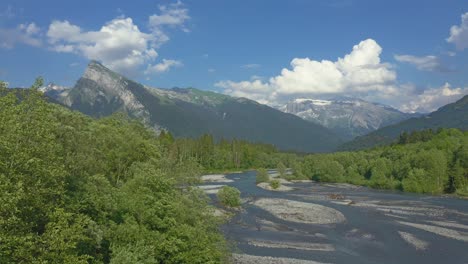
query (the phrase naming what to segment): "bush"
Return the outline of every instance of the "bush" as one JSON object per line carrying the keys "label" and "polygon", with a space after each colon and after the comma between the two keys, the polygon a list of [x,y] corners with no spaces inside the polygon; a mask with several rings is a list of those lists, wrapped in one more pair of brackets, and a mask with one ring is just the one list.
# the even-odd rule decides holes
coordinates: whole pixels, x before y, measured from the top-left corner
{"label": "bush", "polygon": [[217,194],[217,196],[219,200],[224,206],[231,207],[237,207],[241,205],[240,196],[240,191],[236,188],[228,186],[225,186],[221,188]]}
{"label": "bush", "polygon": [[270,183],[270,186],[274,189],[278,189],[280,186],[280,181],[276,179],[274,181],[273,179]]}
{"label": "bush", "polygon": [[267,170],[263,168],[259,169],[258,170],[256,176],[256,184],[263,182],[268,182],[269,180],[269,176]]}
{"label": "bush", "polygon": [[285,165],[283,164],[285,163],[279,162],[278,165],[277,169],[281,177],[285,176],[286,175],[286,171],[287,169]]}

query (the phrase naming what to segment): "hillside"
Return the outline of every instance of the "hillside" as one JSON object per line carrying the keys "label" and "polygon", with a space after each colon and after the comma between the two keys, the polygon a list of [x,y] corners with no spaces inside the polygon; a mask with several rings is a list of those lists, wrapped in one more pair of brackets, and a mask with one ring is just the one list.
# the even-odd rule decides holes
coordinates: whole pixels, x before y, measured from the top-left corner
{"label": "hillside", "polygon": [[355,98],[345,98],[337,98],[330,100],[319,100],[303,98],[295,99],[290,101],[279,109],[284,112],[294,114],[304,119],[328,128],[345,140],[350,140],[358,136],[362,136],[378,129],[419,115],[415,114],[404,113],[392,107]]}
{"label": "hillside", "polygon": [[300,118],[244,98],[236,98],[221,94],[189,88],[160,89],[148,87],[126,78],[108,69],[98,62],[92,61],[88,66],[84,74],[72,89],[58,94],[56,88],[53,94],[45,93],[68,107],[96,117],[108,116],[115,112],[125,112],[130,116],[140,119],[147,125],[157,129],[166,129],[177,137],[197,137],[206,133],[213,135],[215,139],[231,139],[236,138],[256,142],[273,144],[283,150],[291,150],[307,152],[325,152],[333,150],[340,144],[339,138],[330,131],[322,126],[305,121]]}
{"label": "hillside", "polygon": [[346,143],[339,147],[340,150],[358,150],[388,144],[392,142],[403,132],[408,132],[426,129],[451,128],[457,128],[461,130],[468,130],[468,95],[454,103],[446,105],[433,112],[426,116],[417,118],[412,118],[396,124],[385,127]]}

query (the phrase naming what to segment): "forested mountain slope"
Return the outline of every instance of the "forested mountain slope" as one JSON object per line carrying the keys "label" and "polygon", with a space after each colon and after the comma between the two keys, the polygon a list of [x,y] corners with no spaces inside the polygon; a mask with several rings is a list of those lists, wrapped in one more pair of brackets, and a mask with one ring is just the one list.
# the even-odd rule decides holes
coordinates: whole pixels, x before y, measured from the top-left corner
{"label": "forested mountain slope", "polygon": [[81,78],[71,90],[67,91],[65,95],[54,92],[52,96],[63,104],[92,116],[107,116],[115,112],[122,111],[133,117],[141,119],[144,123],[157,129],[165,128],[177,137],[196,137],[206,133],[212,134],[215,139],[238,139],[273,144],[282,150],[292,150],[308,152],[322,152],[331,151],[341,143],[338,137],[329,130],[320,125],[311,123],[291,114],[287,114],[272,108],[244,98],[234,98],[226,95],[189,88],[185,89],[176,88],[166,89],[150,88],[128,79],[108,69],[98,62],[92,61]]}
{"label": "forested mountain slope", "polygon": [[383,127],[394,124],[412,117],[419,116],[419,114],[412,114],[400,112],[392,107],[355,98],[349,98],[343,97],[327,100],[318,100],[303,98],[292,100],[285,105],[279,108],[281,111],[294,114],[306,120],[319,124],[328,128],[345,140],[350,140],[358,136],[364,135]]}
{"label": "forested mountain slope", "polygon": [[368,148],[388,144],[396,140],[401,133],[429,129],[437,130],[439,128],[457,128],[463,130],[463,131],[468,130],[468,94],[461,99],[454,103],[443,106],[436,111],[422,117],[409,119],[394,125],[391,125],[372,132],[365,136],[359,137],[352,141],[345,143],[338,148],[341,150],[355,150]]}

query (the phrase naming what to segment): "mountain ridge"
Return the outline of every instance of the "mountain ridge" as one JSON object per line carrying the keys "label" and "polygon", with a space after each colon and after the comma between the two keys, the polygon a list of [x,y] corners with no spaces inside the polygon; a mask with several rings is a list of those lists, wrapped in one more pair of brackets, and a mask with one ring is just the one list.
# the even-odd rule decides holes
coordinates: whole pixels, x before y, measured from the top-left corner
{"label": "mountain ridge", "polygon": [[451,128],[457,128],[461,130],[468,130],[468,95],[465,95],[463,98],[453,103],[441,107],[437,110],[425,116],[417,118],[411,118],[396,124],[384,127],[368,134],[357,138],[340,146],[337,150],[357,150],[379,146],[391,143],[396,140],[401,133],[421,130],[426,129]]}
{"label": "mountain ridge", "polygon": [[279,108],[283,112],[294,114],[308,121],[324,126],[328,128],[345,140],[351,140],[357,136],[361,136],[376,130],[382,127],[399,122],[406,119],[419,115],[417,114],[404,113],[396,109],[386,105],[366,101],[361,99],[355,98],[340,97],[328,100],[305,98],[297,98],[288,102]]}
{"label": "mountain ridge", "polygon": [[322,126],[305,121],[297,116],[285,113],[270,107],[245,98],[236,98],[226,95],[208,91],[204,91],[193,88],[179,88],[165,89],[149,87],[129,79],[112,71],[96,61],[91,61],[83,75],[69,92],[62,96],[55,96],[56,100],[69,107],[95,117],[108,116],[115,112],[125,112],[130,116],[141,120],[147,125],[156,129],[166,129],[178,137],[196,137],[206,133],[212,134],[216,139],[241,139],[256,142],[273,144],[283,150],[289,150],[305,152],[327,152],[333,150],[342,142],[334,133]]}

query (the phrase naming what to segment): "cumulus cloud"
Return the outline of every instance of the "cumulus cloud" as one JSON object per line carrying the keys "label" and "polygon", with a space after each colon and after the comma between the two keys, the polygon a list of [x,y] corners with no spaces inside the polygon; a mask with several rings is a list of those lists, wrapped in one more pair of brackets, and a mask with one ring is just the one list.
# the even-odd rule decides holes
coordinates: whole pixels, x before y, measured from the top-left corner
{"label": "cumulus cloud", "polygon": [[394,84],[396,80],[396,74],[390,65],[385,63],[381,63],[380,56],[382,49],[373,39],[367,39],[354,46],[351,52],[343,57],[335,61],[324,60],[320,61],[314,60],[307,58],[296,58],[291,61],[291,69],[284,68],[278,76],[272,77],[266,82],[261,82],[260,80],[236,82],[230,81],[224,81],[216,83],[215,86],[225,89],[225,93],[235,96],[243,96],[255,100],[260,98],[270,104],[275,104],[289,96],[312,96],[327,94],[331,95],[336,94],[354,94],[359,93],[366,94],[372,92],[381,94],[383,96],[390,94],[394,94],[396,91]]}
{"label": "cumulus cloud", "polygon": [[157,48],[169,39],[167,35],[164,31],[164,26],[185,28],[184,23],[190,18],[188,15],[188,9],[184,8],[182,2],[178,2],[173,4],[159,6],[160,14],[154,14],[149,17],[149,32],[144,32],[133,22],[132,18],[120,16],[108,22],[96,31],[88,31],[83,29],[79,26],[73,24],[66,20],[62,21],[54,21],[50,24],[46,35],[51,46],[50,49],[57,52],[70,53],[78,54],[86,58],[100,61],[110,68],[121,73],[132,75],[136,75],[144,65],[149,65],[145,73],[149,74],[154,73],[168,71],[171,67],[180,66],[182,62],[171,60],[164,60],[160,63],[153,65],[152,64],[158,56]]}
{"label": "cumulus cloud", "polygon": [[155,65],[148,65],[147,70],[146,68],[145,74],[160,73],[166,72],[170,70],[170,69],[174,67],[178,67],[183,66],[183,63],[177,60],[163,59],[162,62]]}
{"label": "cumulus cloud", "polygon": [[440,107],[458,100],[464,96],[468,94],[468,87],[462,88],[451,88],[451,85],[449,83],[445,83],[442,87],[428,89],[417,95],[412,97],[412,98],[409,102],[405,103],[400,107],[402,111],[409,112],[431,112],[436,110]]}
{"label": "cumulus cloud", "polygon": [[153,36],[140,31],[131,18],[117,18],[107,23],[98,31],[84,31],[78,26],[74,25],[67,21],[53,21],[50,25],[47,34],[48,38],[53,50],[59,52],[71,52],[79,54],[89,59],[99,60],[109,67],[117,71],[127,73],[131,73],[144,63],[155,59],[158,55],[155,49],[150,45],[153,40]]}
{"label": "cumulus cloud", "polygon": [[410,64],[414,66],[419,70],[426,71],[447,71],[446,67],[444,67],[440,61],[440,59],[436,56],[431,55],[419,57],[411,55],[395,55],[394,57],[397,61]]}
{"label": "cumulus cloud", "polygon": [[10,49],[14,47],[18,43],[24,44],[32,46],[41,46],[42,42],[40,38],[40,28],[34,23],[30,23],[28,24],[21,24],[14,28],[8,29],[4,29],[0,28],[0,47]]}
{"label": "cumulus cloud", "polygon": [[179,28],[185,32],[189,32],[189,30],[185,24],[190,18],[188,9],[184,7],[183,3],[179,1],[169,5],[160,5],[159,8],[160,14],[154,14],[149,17],[149,25],[151,29],[152,33],[157,41],[155,44],[160,45],[169,40],[169,36],[165,33],[164,29],[167,27],[175,28]]}
{"label": "cumulus cloud", "polygon": [[243,97],[251,99],[264,104],[271,104],[271,102],[275,100],[276,94],[271,88],[269,84],[265,84],[259,80],[254,80],[252,81],[243,81],[239,82],[227,81],[221,81],[216,83],[215,86],[223,88],[225,93],[235,97]]}
{"label": "cumulus cloud", "polygon": [[461,23],[459,26],[455,25],[450,28],[450,36],[446,39],[448,43],[453,43],[456,47],[459,50],[463,50],[468,47],[468,12],[461,16]]}

